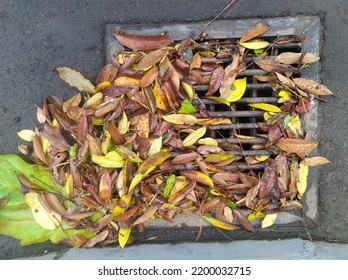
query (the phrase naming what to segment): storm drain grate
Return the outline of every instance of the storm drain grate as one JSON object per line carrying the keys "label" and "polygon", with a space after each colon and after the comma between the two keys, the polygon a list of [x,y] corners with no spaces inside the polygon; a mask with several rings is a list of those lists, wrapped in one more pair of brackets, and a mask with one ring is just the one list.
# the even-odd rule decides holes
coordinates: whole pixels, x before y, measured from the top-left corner
{"label": "storm drain grate", "polygon": [[[207,135],[215,139],[220,143],[228,143],[242,145],[242,150],[232,152],[236,155],[249,156],[272,155],[272,151],[264,149],[254,149],[255,145],[267,142],[266,138],[259,136],[262,132],[259,128],[258,122],[264,121],[263,115],[264,111],[254,109],[246,104],[260,102],[276,104],[278,99],[276,93],[269,84],[260,82],[255,79],[253,75],[263,75],[268,73],[259,68],[254,62],[257,56],[249,55],[246,59],[246,63],[251,65],[237,77],[240,78],[247,78],[247,90],[241,99],[232,103],[230,107],[213,100],[203,98],[208,89],[208,85],[194,86],[194,89],[205,105],[211,117],[224,117],[229,118],[233,124],[213,125],[208,128]],[[205,40],[216,40],[218,47],[228,48],[233,52],[236,46],[235,42],[254,24],[260,21],[266,22],[271,28],[261,36],[273,45],[267,50],[270,59],[284,52],[309,52],[315,55],[319,55],[320,21],[318,17],[287,17],[285,18],[234,20],[226,20],[216,21],[207,28]],[[139,34],[158,34],[165,32],[175,40],[180,41],[186,38],[192,38],[206,25],[205,21],[200,23],[143,25],[128,25],[108,24],[106,30],[106,60],[112,55],[125,49],[115,38],[112,31],[121,30],[128,33]],[[317,174],[315,170],[310,173],[308,190],[302,201],[304,206],[306,221],[316,222],[317,212]],[[313,110],[302,120],[305,131],[312,130],[312,138],[316,139],[317,110],[315,105]],[[302,213],[296,211],[292,213],[280,213],[278,224],[297,224],[302,223]],[[250,164],[246,162],[236,162],[224,167],[226,170],[247,169],[262,171],[264,167],[263,163]],[[318,80],[319,67],[317,63],[302,71],[302,77],[314,80]],[[189,226],[197,226],[197,220],[190,221],[186,218],[184,223]],[[226,57],[219,60],[222,65],[228,65],[232,61]],[[241,139],[234,135],[255,136],[249,139]],[[182,219],[177,219],[176,223],[182,223]],[[161,222],[155,221],[157,228]],[[169,224],[163,224],[164,228]]]}

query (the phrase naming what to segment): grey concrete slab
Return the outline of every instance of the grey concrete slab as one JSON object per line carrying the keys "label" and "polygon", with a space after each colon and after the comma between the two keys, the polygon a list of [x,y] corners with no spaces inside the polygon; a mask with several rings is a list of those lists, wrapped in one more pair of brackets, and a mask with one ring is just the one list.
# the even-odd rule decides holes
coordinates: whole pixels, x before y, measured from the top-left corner
{"label": "grey concrete slab", "polygon": [[[19,142],[15,131],[32,127],[35,122],[34,104],[41,104],[45,94],[53,94],[66,98],[76,91],[68,88],[64,82],[60,80],[55,70],[56,66],[68,66],[79,70],[93,80],[104,63],[104,26],[109,23],[125,23],[188,22],[212,19],[229,1],[225,0],[208,1],[160,0],[95,1],[89,0],[83,1],[15,0],[1,0],[0,6],[0,153],[14,153]],[[337,94],[335,98],[327,98],[326,104],[319,104],[319,126],[318,135],[320,139],[319,153],[329,158],[333,164],[319,167],[319,224],[309,231],[314,240],[323,240],[335,242],[348,242],[348,218],[347,179],[346,170],[348,166],[346,116],[348,98],[345,92],[348,85],[345,62],[348,55],[346,44],[348,37],[348,2],[344,0],[321,1],[315,0],[304,0],[282,1],[281,5],[277,0],[262,1],[257,0],[238,0],[221,18],[232,19],[308,15],[320,16],[321,22],[321,61],[320,80]],[[45,244],[19,248],[18,241],[5,237],[0,237],[0,259],[22,257],[40,253],[44,250],[52,251],[62,248]],[[194,239],[196,233],[182,232],[173,233],[169,240],[184,241],[188,238]],[[300,227],[294,232],[283,229],[282,237],[307,236],[304,227]],[[245,238],[256,238],[246,234]],[[257,237],[262,238],[262,231]]]}
{"label": "grey concrete slab", "polygon": [[312,242],[299,239],[288,239],[290,240],[258,241],[248,241],[216,242],[194,243],[166,244],[146,244],[131,246],[125,249],[115,248],[101,248],[81,249],[75,248],[60,252],[46,254],[31,258],[23,258],[34,260],[49,260],[53,259],[66,260],[164,260],[216,260],[220,259],[243,260],[340,260],[348,260],[348,244],[332,244],[324,242]]}

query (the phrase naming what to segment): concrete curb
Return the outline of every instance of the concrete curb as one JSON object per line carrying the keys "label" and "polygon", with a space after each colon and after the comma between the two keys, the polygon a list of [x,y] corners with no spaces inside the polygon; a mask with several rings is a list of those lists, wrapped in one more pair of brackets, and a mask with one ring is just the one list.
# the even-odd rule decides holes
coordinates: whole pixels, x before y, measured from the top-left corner
{"label": "concrete curb", "polygon": [[222,259],[245,260],[348,260],[348,244],[343,244],[320,242],[312,242],[299,239],[286,239],[288,240],[264,241],[252,241],[248,240],[242,241],[198,243],[162,244],[146,244],[130,246],[124,249],[110,247],[106,248],[98,248],[84,249],[74,248],[31,258],[24,258],[21,260],[107,260],[150,260],[154,259],[167,260],[213,260]]}

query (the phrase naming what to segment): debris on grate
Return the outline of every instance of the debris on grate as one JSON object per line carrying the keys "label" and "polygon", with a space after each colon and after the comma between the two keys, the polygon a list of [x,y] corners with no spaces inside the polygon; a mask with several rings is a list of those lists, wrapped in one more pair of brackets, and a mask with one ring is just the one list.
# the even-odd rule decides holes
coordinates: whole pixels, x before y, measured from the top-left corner
{"label": "debris on grate", "polygon": [[[32,130],[19,131],[18,135],[33,146],[19,145],[20,151],[33,161],[50,169],[26,164],[15,155],[3,156],[3,161],[10,163],[3,165],[6,182],[13,177],[23,185],[17,201],[26,205],[26,213],[32,211],[33,218],[41,227],[40,234],[57,242],[63,240],[73,246],[93,247],[97,242],[106,245],[117,242],[122,247],[134,239],[130,234],[136,227],[140,234],[156,217],[174,224],[178,215],[195,215],[216,227],[231,231],[242,228],[255,233],[253,221],[262,219],[262,229],[275,223],[291,225],[302,220],[293,209],[303,209],[300,200],[307,189],[308,167],[328,163],[324,157],[309,157],[310,152],[318,146],[307,124],[315,124],[314,95],[333,95],[330,90],[317,82],[300,76],[305,65],[317,62],[320,58],[306,50],[306,35],[293,33],[293,27],[282,31],[273,19],[268,23],[256,22],[239,36],[221,35],[225,22],[216,22],[200,42],[178,36],[173,37],[177,43],[168,35],[137,35],[114,30],[116,39],[131,50],[122,48],[110,56],[110,61],[100,72],[94,85],[79,72],[68,67],[57,67],[60,77],[71,86],[79,89],[79,93],[65,101],[53,96],[46,97],[42,108],[37,108],[37,118],[41,125]],[[0,211],[7,211],[12,198],[7,193],[17,191],[5,185],[6,195],[0,201]],[[300,27],[309,33],[306,20],[298,21],[296,31]],[[28,244],[39,238],[33,233],[24,241]],[[46,230],[55,230],[59,236],[50,236]],[[273,23],[277,34],[267,31]],[[179,30],[191,30],[187,28],[175,26]],[[14,166],[21,166],[22,170],[14,170]],[[304,116],[302,125],[300,115]]]}

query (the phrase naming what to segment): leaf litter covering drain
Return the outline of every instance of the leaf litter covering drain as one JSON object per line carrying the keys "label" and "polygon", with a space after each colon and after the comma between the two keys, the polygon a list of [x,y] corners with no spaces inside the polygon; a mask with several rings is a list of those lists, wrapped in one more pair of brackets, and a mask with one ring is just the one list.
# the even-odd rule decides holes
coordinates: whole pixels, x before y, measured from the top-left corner
{"label": "leaf litter covering drain", "polygon": [[[143,231],[147,220],[155,218],[173,222],[177,214],[195,213],[216,227],[227,230],[245,229],[255,233],[251,220],[262,219],[262,228],[270,226],[274,223],[278,212],[284,209],[302,208],[300,200],[307,188],[308,167],[328,163],[327,158],[308,156],[318,143],[311,139],[311,131],[303,131],[301,117],[312,110],[314,98],[333,94],[328,88],[314,81],[301,78],[301,70],[320,59],[311,53],[301,52],[301,38],[257,38],[271,27],[261,22],[251,27],[239,40],[198,40],[186,39],[176,43],[167,35],[136,35],[119,32],[115,33],[117,40],[128,49],[111,55],[110,62],[100,72],[94,85],[77,71],[67,67],[56,68],[61,78],[80,92],[65,101],[53,96],[47,96],[42,107],[37,107],[37,118],[40,124],[33,130],[18,131],[19,137],[33,145],[20,145],[19,149],[26,157],[39,165],[30,165],[13,155],[1,157],[1,167],[8,178],[2,181],[0,191],[0,232],[21,239],[23,245],[50,240],[55,243],[64,242],[74,246],[91,247],[98,243],[105,245],[117,242],[122,248],[134,239],[130,233]],[[20,225],[25,232],[14,230]]]}

